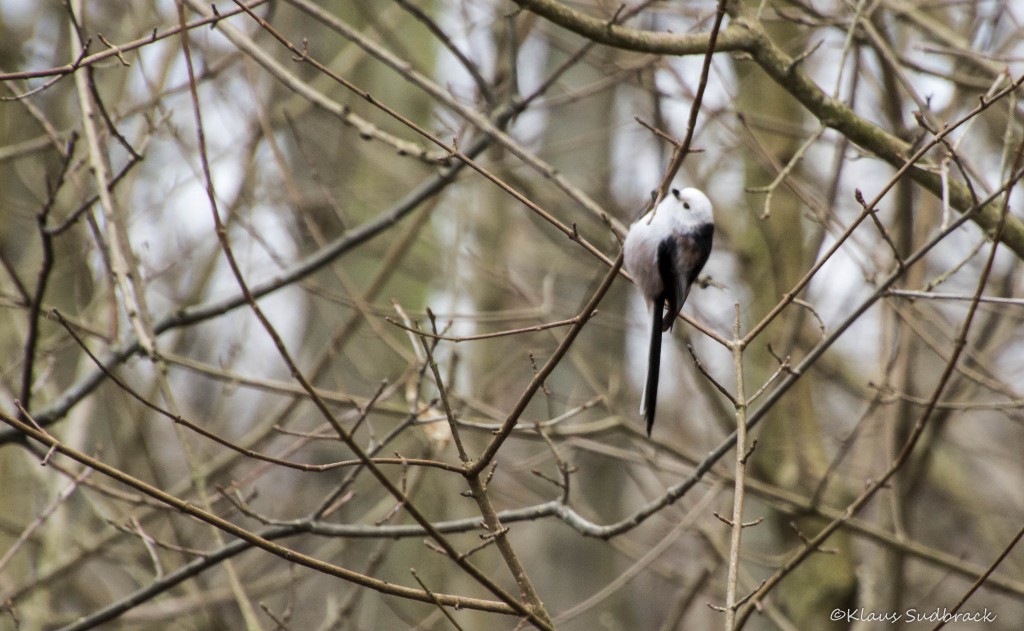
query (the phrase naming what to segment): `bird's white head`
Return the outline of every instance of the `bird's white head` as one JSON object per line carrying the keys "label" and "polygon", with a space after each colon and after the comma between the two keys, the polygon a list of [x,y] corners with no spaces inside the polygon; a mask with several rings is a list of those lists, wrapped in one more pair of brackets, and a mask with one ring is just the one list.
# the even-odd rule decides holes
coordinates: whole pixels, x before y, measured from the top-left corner
{"label": "bird's white head", "polygon": [[672,188],[670,192],[659,205],[659,211],[666,210],[682,221],[699,225],[713,223],[713,214],[711,202],[703,192],[695,188],[689,187],[682,189]]}

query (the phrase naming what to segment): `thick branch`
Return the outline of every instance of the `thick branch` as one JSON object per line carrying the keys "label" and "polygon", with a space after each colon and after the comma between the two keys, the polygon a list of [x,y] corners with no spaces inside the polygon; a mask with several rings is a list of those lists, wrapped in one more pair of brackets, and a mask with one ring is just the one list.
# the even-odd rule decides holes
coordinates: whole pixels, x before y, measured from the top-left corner
{"label": "thick branch", "polygon": [[[621,26],[611,22],[590,16],[570,8],[556,0],[515,0],[516,4],[554,23],[595,42],[618,48],[653,54],[681,55],[704,54],[707,50],[711,34],[681,34],[640,30]],[[731,26],[721,30],[716,41],[715,50],[721,52],[750,50],[754,42],[753,34],[742,28]]]}

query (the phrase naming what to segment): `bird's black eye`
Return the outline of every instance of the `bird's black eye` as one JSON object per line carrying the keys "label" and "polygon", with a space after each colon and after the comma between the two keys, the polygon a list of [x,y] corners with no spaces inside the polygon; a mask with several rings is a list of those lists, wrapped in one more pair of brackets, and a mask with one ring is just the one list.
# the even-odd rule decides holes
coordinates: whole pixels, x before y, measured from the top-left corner
{"label": "bird's black eye", "polygon": [[689,203],[684,202],[683,205],[684,209],[690,210],[690,206]]}
{"label": "bird's black eye", "polygon": [[672,188],[671,191],[672,195],[678,199],[680,198],[680,193],[679,189],[675,188]]}

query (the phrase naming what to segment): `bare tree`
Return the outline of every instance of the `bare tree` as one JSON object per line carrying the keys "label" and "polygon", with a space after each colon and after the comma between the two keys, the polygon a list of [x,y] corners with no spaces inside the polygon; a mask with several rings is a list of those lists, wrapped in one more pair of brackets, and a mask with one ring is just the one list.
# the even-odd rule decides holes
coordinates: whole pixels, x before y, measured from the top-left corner
{"label": "bare tree", "polygon": [[[1022,283],[1022,5],[981,1],[571,3],[558,0],[315,3],[311,1],[10,3],[0,5],[0,248],[4,367],[0,384],[0,629],[172,628],[321,629],[561,628],[729,629],[1016,628],[1024,617],[1024,520]],[[637,412],[647,335],[643,302],[622,268],[621,240],[629,224],[673,185],[700,186],[716,205],[715,250],[665,348],[658,424],[648,440]]]}

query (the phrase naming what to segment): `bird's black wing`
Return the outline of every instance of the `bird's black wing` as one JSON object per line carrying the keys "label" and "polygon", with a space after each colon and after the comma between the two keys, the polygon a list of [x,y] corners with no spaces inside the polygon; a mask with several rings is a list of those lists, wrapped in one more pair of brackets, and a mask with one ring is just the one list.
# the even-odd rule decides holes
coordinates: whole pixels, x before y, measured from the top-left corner
{"label": "bird's black wing", "polygon": [[688,285],[693,283],[708,260],[712,247],[714,228],[713,224],[708,223],[700,226],[684,237],[687,247],[681,248],[688,252],[688,256],[684,257],[684,265],[686,269],[686,280]]}
{"label": "bird's black wing", "polygon": [[675,279],[677,283],[677,292],[678,298],[675,311],[667,314],[666,329],[674,322],[687,298],[692,285],[695,281],[708,259],[711,251],[714,227],[711,223],[702,225],[676,236],[675,261]]}
{"label": "bird's black wing", "polygon": [[667,312],[667,316],[661,324],[661,330],[668,330],[672,325],[681,307],[680,281],[678,277],[679,241],[672,237],[667,237],[658,244],[657,253],[657,268],[661,282],[662,290],[661,294],[655,297],[655,306],[663,305]]}

